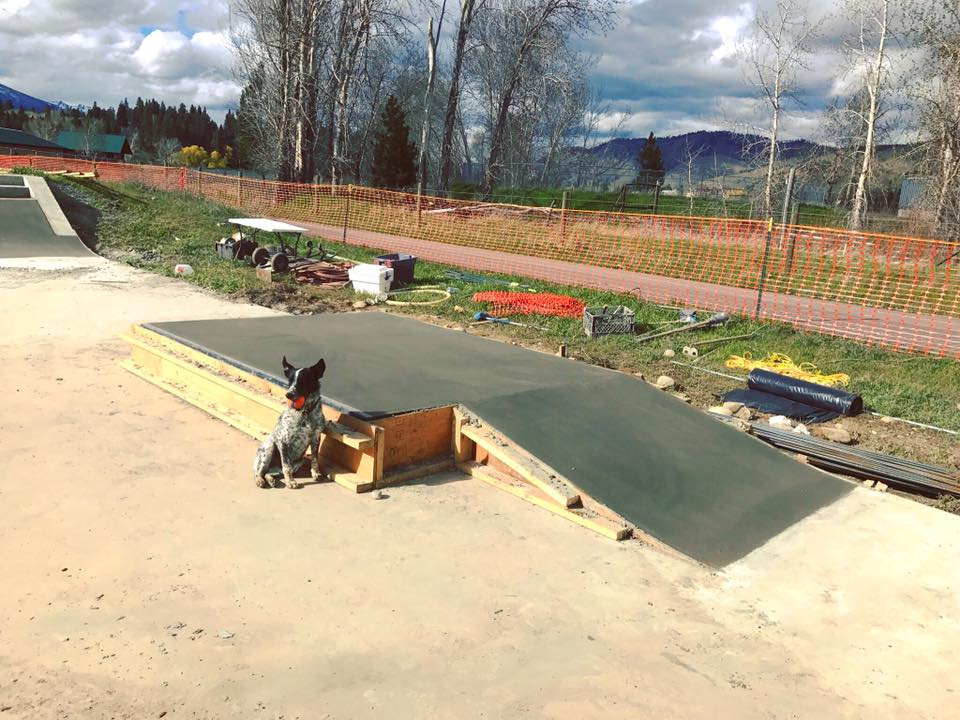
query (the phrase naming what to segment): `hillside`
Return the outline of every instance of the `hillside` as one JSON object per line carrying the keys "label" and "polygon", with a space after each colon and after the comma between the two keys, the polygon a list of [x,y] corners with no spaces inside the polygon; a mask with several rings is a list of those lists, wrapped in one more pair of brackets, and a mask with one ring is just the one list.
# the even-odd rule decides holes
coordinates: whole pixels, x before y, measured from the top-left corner
{"label": "hillside", "polygon": [[43,112],[48,109],[61,110],[71,108],[63,102],[52,102],[40,99],[26,94],[3,84],[0,84],[0,107],[10,106],[14,109],[21,109],[32,112]]}

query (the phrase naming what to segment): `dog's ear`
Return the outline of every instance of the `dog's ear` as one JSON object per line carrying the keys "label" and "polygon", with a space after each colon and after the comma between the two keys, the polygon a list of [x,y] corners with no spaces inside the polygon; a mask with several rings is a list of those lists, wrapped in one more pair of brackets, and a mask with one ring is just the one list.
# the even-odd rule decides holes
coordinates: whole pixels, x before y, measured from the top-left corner
{"label": "dog's ear", "polygon": [[284,355],[282,359],[282,364],[284,375],[289,379],[295,370],[294,366],[289,363]]}
{"label": "dog's ear", "polygon": [[325,370],[325,359],[321,359],[312,367],[318,379],[323,377]]}

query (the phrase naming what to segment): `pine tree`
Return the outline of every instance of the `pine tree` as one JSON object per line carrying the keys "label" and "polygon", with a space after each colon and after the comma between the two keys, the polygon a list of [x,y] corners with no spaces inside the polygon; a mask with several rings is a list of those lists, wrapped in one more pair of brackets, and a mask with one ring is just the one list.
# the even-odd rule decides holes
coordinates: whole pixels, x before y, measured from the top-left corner
{"label": "pine tree", "polygon": [[405,114],[396,98],[391,95],[381,116],[382,128],[376,135],[373,148],[372,181],[374,186],[388,188],[408,188],[413,186],[416,181],[417,166],[416,161],[416,146],[409,140],[409,130]]}
{"label": "pine tree", "polygon": [[654,182],[663,177],[665,173],[665,168],[663,164],[661,150],[652,131],[650,133],[637,159],[640,169],[638,180],[644,182]]}

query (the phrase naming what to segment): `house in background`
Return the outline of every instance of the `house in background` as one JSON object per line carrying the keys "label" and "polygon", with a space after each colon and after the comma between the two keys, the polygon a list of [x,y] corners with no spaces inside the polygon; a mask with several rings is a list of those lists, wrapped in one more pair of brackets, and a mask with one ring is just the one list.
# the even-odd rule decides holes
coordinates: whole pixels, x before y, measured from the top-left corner
{"label": "house in background", "polygon": [[61,131],[56,138],[56,143],[70,152],[69,154],[90,159],[96,159],[123,162],[125,156],[133,153],[126,135],[102,134],[93,134],[80,131]]}
{"label": "house in background", "polygon": [[9,128],[0,128],[0,154],[7,155],[35,155],[60,156],[73,154],[60,145],[23,131]]}

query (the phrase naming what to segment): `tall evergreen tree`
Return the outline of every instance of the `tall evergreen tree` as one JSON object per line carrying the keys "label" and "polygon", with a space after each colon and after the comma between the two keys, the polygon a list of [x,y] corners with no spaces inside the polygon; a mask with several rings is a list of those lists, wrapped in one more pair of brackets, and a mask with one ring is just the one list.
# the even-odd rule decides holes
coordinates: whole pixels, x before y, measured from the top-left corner
{"label": "tall evergreen tree", "polygon": [[650,132],[641,151],[638,156],[637,160],[639,167],[639,173],[638,180],[648,182],[654,182],[664,176],[665,172],[665,168],[662,161],[662,154],[653,132]]}
{"label": "tall evergreen tree", "polygon": [[409,140],[409,128],[406,121],[406,116],[397,99],[391,95],[381,116],[382,128],[376,134],[373,148],[372,181],[375,187],[396,188],[409,188],[415,184],[417,171],[416,154],[416,146]]}

